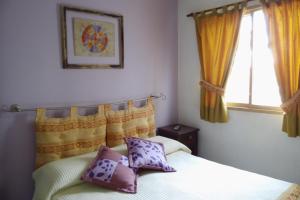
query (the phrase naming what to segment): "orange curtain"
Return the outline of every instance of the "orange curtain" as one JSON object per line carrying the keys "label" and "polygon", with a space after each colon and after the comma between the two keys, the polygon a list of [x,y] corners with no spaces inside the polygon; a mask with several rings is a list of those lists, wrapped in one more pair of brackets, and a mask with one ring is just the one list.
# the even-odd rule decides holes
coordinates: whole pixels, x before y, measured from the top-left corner
{"label": "orange curtain", "polygon": [[200,113],[201,119],[211,122],[227,122],[228,120],[227,108],[223,97],[224,89],[235,50],[238,37],[238,34],[244,5],[236,4],[235,8],[230,11],[226,11],[222,14],[217,13],[209,14],[201,13],[198,15],[194,15],[198,45],[199,56],[201,67],[201,79],[200,83],[202,87],[201,92]]}
{"label": "orange curtain", "polygon": [[263,7],[267,20],[269,34],[270,46],[271,46],[274,58],[275,68],[277,79],[283,104],[281,106],[285,112],[283,122],[282,130],[287,133],[291,137],[295,137],[300,136],[300,85],[299,81],[300,75],[300,0],[265,1],[263,1]]}

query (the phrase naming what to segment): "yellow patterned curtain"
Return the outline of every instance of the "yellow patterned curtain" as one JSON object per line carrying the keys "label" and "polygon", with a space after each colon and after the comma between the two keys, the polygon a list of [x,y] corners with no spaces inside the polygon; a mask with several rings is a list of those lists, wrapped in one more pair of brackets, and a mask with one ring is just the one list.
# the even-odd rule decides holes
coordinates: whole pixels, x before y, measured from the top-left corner
{"label": "yellow patterned curtain", "polygon": [[300,0],[295,0],[269,1],[263,0],[263,9],[267,19],[269,35],[270,45],[271,46],[274,58],[275,68],[277,79],[283,104],[281,106],[285,112],[283,122],[282,130],[288,133],[288,136],[293,137],[300,136],[300,92],[299,88],[300,62]]}
{"label": "yellow patterned curtain", "polygon": [[211,11],[211,13],[201,13],[193,16],[195,21],[199,55],[201,66],[201,79],[200,83],[201,87],[201,94],[200,111],[201,119],[212,122],[227,122],[228,120],[227,108],[223,97],[224,89],[235,50],[238,37],[238,34],[244,5],[240,3],[233,6],[234,8],[230,10],[225,7],[220,10],[224,13],[219,13],[220,9]]}

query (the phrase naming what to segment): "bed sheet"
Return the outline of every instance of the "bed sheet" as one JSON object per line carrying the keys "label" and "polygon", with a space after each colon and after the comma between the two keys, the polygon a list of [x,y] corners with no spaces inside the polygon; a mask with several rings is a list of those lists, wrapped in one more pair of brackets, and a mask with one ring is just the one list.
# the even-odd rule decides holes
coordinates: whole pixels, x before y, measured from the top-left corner
{"label": "bed sheet", "polygon": [[[55,161],[52,167],[46,167],[34,175],[37,184],[40,184],[46,178],[41,176],[50,170],[49,179],[54,178],[47,183],[44,183],[44,189],[41,190],[42,187],[37,187],[38,191],[35,192],[35,199],[40,199],[43,195],[45,200],[92,200],[96,199],[111,200],[171,200],[232,200],[275,200],[293,184],[287,182],[220,164],[198,157],[191,155],[189,150],[184,145],[173,140],[161,137],[155,137],[150,140],[159,141],[164,144],[167,154],[168,163],[175,168],[178,172],[168,173],[153,171],[145,171],[140,174],[138,178],[137,194],[129,194],[113,191],[89,184],[81,182],[76,174],[80,174],[85,168],[84,162],[88,163],[93,158],[93,154],[70,159],[69,162]],[[76,163],[80,165],[75,169],[76,173],[69,172],[65,167]],[[117,151],[126,154],[126,147],[117,147]],[[57,182],[57,178],[62,179]],[[59,170],[53,173],[53,170]]]}

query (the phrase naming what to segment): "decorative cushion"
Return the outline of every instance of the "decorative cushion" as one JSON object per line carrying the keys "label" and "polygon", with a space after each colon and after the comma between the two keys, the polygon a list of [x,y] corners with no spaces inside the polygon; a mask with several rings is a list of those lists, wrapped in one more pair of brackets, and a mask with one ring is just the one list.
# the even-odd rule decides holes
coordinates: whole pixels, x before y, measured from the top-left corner
{"label": "decorative cushion", "polygon": [[107,122],[107,133],[106,142],[107,146],[112,147],[119,145],[124,143],[124,137],[129,136],[136,137],[138,136],[136,132],[135,123],[135,122],[132,117],[132,113],[129,109],[121,110],[116,111],[112,110],[112,106],[109,104],[110,105],[105,105],[105,111]]}
{"label": "decorative cushion", "polygon": [[155,110],[153,102],[152,97],[148,97],[147,100],[146,105],[142,107],[135,107],[133,103],[133,101],[129,101],[128,105],[129,109],[132,113],[133,119],[135,122],[136,132],[139,138],[145,138],[152,137],[156,135],[155,120]]}
{"label": "decorative cushion", "polygon": [[100,146],[106,144],[106,120],[104,110],[104,105],[98,105],[98,113],[94,115],[84,116],[79,116],[76,107],[72,107],[70,113],[70,117],[60,118],[50,118],[46,117],[46,110],[41,108],[37,110],[36,123],[36,167],[39,167],[45,164],[45,163],[63,158],[77,155],[98,150]]}
{"label": "decorative cushion", "polygon": [[121,191],[129,193],[136,193],[136,175],[133,170],[129,168],[128,159],[127,157],[120,154],[108,148],[109,147],[102,146],[99,151],[96,157],[82,176],[81,179],[88,182],[101,186],[115,190]]}
{"label": "decorative cushion", "polygon": [[124,137],[138,137],[145,138],[152,137],[156,135],[155,124],[154,111],[154,107],[153,102],[151,97],[149,97],[145,106],[138,108],[134,106],[132,100],[128,101],[128,108],[124,110],[113,111],[111,105],[105,105],[105,112],[107,120],[107,136],[106,140],[107,146],[112,147],[119,145],[124,143]]}
{"label": "decorative cushion", "polygon": [[139,168],[158,170],[168,172],[172,172],[176,171],[175,169],[168,164],[166,158],[163,144],[156,142],[149,141],[144,139],[131,137],[125,138],[125,140],[128,150],[129,167],[136,169],[141,169]]}

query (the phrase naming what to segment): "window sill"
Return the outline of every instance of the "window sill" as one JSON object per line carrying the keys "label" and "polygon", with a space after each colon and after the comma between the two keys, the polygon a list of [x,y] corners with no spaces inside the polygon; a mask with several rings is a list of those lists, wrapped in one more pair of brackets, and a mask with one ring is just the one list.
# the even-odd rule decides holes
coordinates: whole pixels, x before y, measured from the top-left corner
{"label": "window sill", "polygon": [[230,110],[234,110],[250,112],[264,113],[271,114],[277,114],[282,115],[284,114],[283,110],[279,107],[264,106],[254,105],[238,103],[227,103],[227,108]]}

